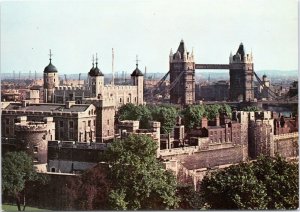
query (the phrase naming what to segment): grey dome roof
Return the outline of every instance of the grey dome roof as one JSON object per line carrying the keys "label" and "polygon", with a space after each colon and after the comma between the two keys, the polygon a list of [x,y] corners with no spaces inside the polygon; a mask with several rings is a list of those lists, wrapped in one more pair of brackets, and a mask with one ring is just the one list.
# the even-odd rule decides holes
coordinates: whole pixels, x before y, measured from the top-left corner
{"label": "grey dome roof", "polygon": [[101,71],[97,66],[96,64],[96,67],[91,68],[91,70],[89,72],[89,76],[104,76],[104,75]]}
{"label": "grey dome roof", "polygon": [[143,76],[142,72],[138,69],[138,67],[136,67],[136,69],[132,72],[131,76]]}
{"label": "grey dome roof", "polygon": [[45,73],[54,73],[58,72],[56,67],[51,63],[51,59],[49,65],[45,67],[44,72]]}

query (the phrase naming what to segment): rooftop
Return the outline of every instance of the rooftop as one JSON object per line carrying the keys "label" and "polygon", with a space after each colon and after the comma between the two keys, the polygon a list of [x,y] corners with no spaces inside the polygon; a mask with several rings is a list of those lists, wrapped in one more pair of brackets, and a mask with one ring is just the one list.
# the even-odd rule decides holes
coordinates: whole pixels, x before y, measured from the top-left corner
{"label": "rooftop", "polygon": [[26,111],[45,111],[64,112],[83,112],[87,110],[90,105],[91,104],[75,104],[70,106],[70,108],[67,108],[66,105],[62,104],[29,104],[25,106],[22,106],[22,103],[10,103],[7,107],[2,110],[7,110]]}

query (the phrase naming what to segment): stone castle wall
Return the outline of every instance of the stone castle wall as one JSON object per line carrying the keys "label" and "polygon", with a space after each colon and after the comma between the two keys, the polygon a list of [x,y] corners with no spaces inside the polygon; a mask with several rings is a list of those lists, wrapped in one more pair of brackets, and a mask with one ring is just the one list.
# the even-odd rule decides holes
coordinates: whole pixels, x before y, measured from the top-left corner
{"label": "stone castle wall", "polygon": [[273,139],[274,141],[274,152],[279,154],[284,157],[297,157],[299,154],[298,141],[299,137],[298,132],[296,133],[291,133],[280,135],[274,135]]}

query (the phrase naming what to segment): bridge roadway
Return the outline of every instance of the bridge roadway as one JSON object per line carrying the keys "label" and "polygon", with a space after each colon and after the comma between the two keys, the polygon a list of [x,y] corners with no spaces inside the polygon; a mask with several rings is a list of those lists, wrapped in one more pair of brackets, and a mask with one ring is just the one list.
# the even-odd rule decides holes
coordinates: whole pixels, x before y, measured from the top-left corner
{"label": "bridge roadway", "polygon": [[228,69],[226,70],[231,69],[242,69],[244,65],[245,64],[234,63],[232,64],[195,64],[195,69],[225,69],[223,70]]}

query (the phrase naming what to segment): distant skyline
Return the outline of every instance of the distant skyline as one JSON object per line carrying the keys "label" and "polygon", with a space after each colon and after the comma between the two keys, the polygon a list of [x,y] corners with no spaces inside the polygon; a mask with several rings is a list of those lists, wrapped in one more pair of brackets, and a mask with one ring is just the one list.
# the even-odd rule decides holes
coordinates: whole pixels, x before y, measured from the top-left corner
{"label": "distant skyline", "polygon": [[292,0],[189,0],[166,0],[162,1],[146,0],[137,1],[129,0],[101,0],[97,1],[27,1],[1,2],[1,72],[4,73],[36,71],[41,74],[49,62],[49,49],[53,50],[52,63],[57,67],[59,74],[88,73],[92,65],[92,55],[98,52],[99,62],[98,66],[105,75],[112,72],[112,47],[114,51],[114,70],[119,72],[126,71],[128,74],[135,69],[136,54],[139,58],[139,67],[144,73],[145,65],[148,73],[157,72],[167,72],[169,68],[169,57],[170,49],[177,50],[180,40],[183,39],[189,51],[194,51],[196,63],[228,63],[230,52],[235,53],[241,41],[248,53],[253,52],[255,70],[298,70],[298,1]]}

